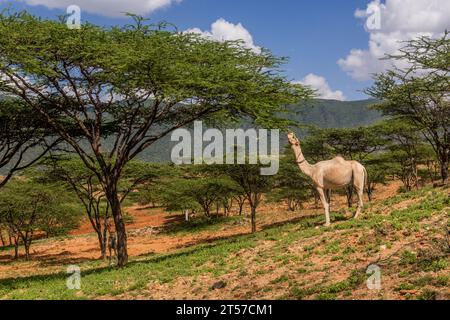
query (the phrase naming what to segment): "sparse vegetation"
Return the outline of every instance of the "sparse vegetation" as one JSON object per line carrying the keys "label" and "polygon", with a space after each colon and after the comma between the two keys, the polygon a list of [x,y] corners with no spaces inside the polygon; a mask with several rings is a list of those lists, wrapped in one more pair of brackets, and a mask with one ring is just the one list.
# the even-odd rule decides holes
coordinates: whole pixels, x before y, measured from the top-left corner
{"label": "sparse vegetation", "polygon": [[[65,289],[65,272],[42,276],[37,275],[18,279],[0,279],[0,298],[54,298],[157,297],[162,297],[148,287],[161,286],[166,288],[164,297],[196,297],[209,282],[222,277],[228,281],[251,281],[256,278],[266,279],[261,297],[296,299],[345,299],[357,296],[365,291],[365,266],[371,261],[381,266],[383,277],[383,292],[402,296],[410,291],[414,293],[408,298],[423,299],[437,298],[444,294],[448,278],[448,254],[437,246],[445,239],[439,237],[442,225],[436,224],[435,219],[444,219],[448,214],[448,207],[446,203],[447,189],[427,189],[414,192],[416,196],[423,197],[423,201],[392,212],[377,212],[385,205],[383,200],[372,203],[368,216],[356,224],[353,220],[337,222],[332,228],[315,228],[316,223],[320,221],[320,217],[312,217],[267,228],[262,232],[225,239],[181,249],[171,253],[150,255],[133,259],[126,268],[118,270],[105,267],[98,263],[90,262],[82,264],[83,276],[82,291],[75,292]],[[400,221],[399,229],[389,234],[394,246],[390,254],[383,254],[389,261],[376,261],[377,254],[368,253],[369,261],[358,261],[367,242],[348,245],[354,235],[371,238],[373,226],[380,222]],[[434,256],[417,255],[416,247],[412,244],[403,236],[394,241],[395,235],[408,231],[411,211],[419,226],[419,231],[427,230],[427,236],[422,240],[436,245],[428,252],[435,252]],[[321,254],[327,252],[345,254],[350,264],[341,272],[341,261],[333,261],[333,254]],[[259,288],[237,287],[229,293],[253,296]],[[299,280],[305,277],[318,280],[323,270],[330,275],[320,283]],[[179,279],[185,279],[189,285],[186,292],[175,291],[180,284]],[[278,261],[280,270],[273,275],[265,269]],[[407,202],[413,195],[405,193],[397,203]],[[216,229],[227,224],[228,218],[216,221]],[[319,258],[328,261],[329,267],[323,269],[324,261],[319,264],[312,262]],[[188,226],[186,233],[209,231],[203,227],[190,230]],[[401,277],[396,285],[396,279],[401,270],[410,280]],[[288,294],[282,292],[289,286]],[[405,248],[399,251],[398,245]],[[345,275],[344,279],[336,280]],[[264,258],[255,260],[259,256]]]}
{"label": "sparse vegetation", "polygon": [[[449,36],[447,29],[437,38],[422,36],[405,42],[397,54],[385,55],[395,67],[374,76],[374,84],[365,91],[375,99],[370,110],[365,110],[369,102],[325,102],[315,99],[314,89],[288,78],[281,68],[287,59],[239,40],[219,40],[194,32],[180,32],[167,23],[155,24],[138,15],[126,14],[134,23],[106,28],[85,22],[76,30],[65,26],[65,17],[55,20],[3,9],[0,15],[0,240],[0,299],[304,299],[327,300],[350,299],[450,299],[450,219],[449,165],[450,161]],[[172,149],[172,164],[144,161],[143,153],[159,153],[154,148],[178,128],[188,135],[194,122],[194,137],[182,141],[187,147]],[[242,128],[249,126],[280,129],[292,148],[279,155],[273,153],[278,141],[270,140],[271,154],[267,154],[268,140]],[[66,285],[68,267],[81,267],[81,288],[72,290]],[[233,139],[220,146],[225,126],[241,126]],[[200,133],[196,121],[216,127],[217,136]],[[198,147],[209,141],[208,151],[199,160]],[[310,114],[327,121],[315,128]],[[327,120],[325,105],[333,109],[333,119]],[[364,117],[348,110],[355,107],[366,112]],[[268,175],[267,161],[278,173]],[[320,203],[325,211],[325,226],[321,213]],[[270,138],[278,137],[278,132],[270,132]],[[318,107],[311,112],[309,104]]]}

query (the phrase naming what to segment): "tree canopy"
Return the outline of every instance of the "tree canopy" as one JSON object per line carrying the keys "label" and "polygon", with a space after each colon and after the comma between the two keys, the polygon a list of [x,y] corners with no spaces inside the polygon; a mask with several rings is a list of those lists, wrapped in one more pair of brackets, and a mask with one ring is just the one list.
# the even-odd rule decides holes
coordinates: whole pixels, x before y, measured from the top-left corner
{"label": "tree canopy", "polygon": [[[311,95],[311,91],[303,86],[294,84],[279,71],[286,59],[277,57],[267,50],[257,53],[247,48],[239,41],[220,42],[207,39],[196,34],[173,31],[147,24],[140,17],[134,17],[137,23],[123,27],[106,28],[87,23],[83,24],[80,29],[69,29],[63,22],[39,19],[25,12],[3,12],[0,17],[0,92],[18,99],[43,121],[78,154],[84,165],[95,173],[105,191],[111,210],[118,236],[118,255],[119,267],[128,262],[125,227],[117,188],[125,165],[153,143],[176,129],[198,120],[251,118],[259,125],[269,128],[286,126],[290,121],[279,117],[289,104],[294,104]],[[112,140],[112,146],[108,147],[105,142],[106,136]]]}
{"label": "tree canopy", "polygon": [[441,38],[433,39],[425,36],[406,42],[398,55],[390,55],[385,58],[395,61],[401,60],[406,62],[406,67],[391,69],[384,73],[375,75],[375,83],[371,88],[367,89],[367,93],[383,101],[375,106],[387,115],[408,120],[414,124],[417,130],[421,131],[424,136],[433,148],[441,165],[441,175],[443,182],[448,183],[450,154],[450,79],[449,75],[450,69],[450,46],[449,31],[445,31]]}

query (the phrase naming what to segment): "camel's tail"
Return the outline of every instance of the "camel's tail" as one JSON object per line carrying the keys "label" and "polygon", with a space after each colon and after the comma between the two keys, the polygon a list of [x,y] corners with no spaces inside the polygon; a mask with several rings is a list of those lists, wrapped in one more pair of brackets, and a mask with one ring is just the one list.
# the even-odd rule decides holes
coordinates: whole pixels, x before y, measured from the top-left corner
{"label": "camel's tail", "polygon": [[364,175],[364,186],[366,189],[367,194],[369,195],[369,185],[368,174],[367,170],[363,165]]}

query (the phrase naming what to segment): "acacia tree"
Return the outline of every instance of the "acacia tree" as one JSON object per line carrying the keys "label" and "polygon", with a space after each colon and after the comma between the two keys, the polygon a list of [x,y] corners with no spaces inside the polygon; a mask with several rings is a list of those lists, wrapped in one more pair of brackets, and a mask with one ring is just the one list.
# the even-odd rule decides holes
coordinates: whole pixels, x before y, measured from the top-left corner
{"label": "acacia tree", "polygon": [[397,68],[375,76],[375,84],[365,92],[383,102],[375,106],[385,114],[406,119],[413,123],[417,130],[421,131],[434,150],[439,161],[442,181],[448,184],[450,155],[450,102],[449,98],[450,84],[449,74],[450,70],[450,46],[449,31],[445,31],[443,36],[438,39],[432,39],[428,37],[421,37],[407,42],[398,55],[390,55],[386,57],[394,61],[398,60],[407,61],[409,66],[402,68]]}
{"label": "acacia tree", "polygon": [[49,150],[57,145],[59,140],[52,136],[51,132],[43,121],[36,118],[20,100],[9,97],[0,97],[0,168],[4,170],[6,174],[0,178],[0,187],[4,186],[11,178],[15,173],[29,167],[45,155]]}
{"label": "acacia tree", "polygon": [[250,214],[251,220],[251,229],[252,233],[256,233],[256,217],[257,209],[261,202],[263,194],[271,190],[271,188],[274,178],[274,176],[261,175],[262,164],[252,164],[246,163],[244,164],[239,164],[217,165],[212,167],[211,170],[220,176],[221,175],[228,177],[239,186],[240,193],[244,193],[249,204],[251,212]]}
{"label": "acacia tree", "polygon": [[[310,91],[299,85],[292,84],[277,69],[285,59],[276,57],[266,50],[259,54],[247,48],[239,41],[217,42],[194,34],[171,31],[147,24],[140,18],[134,17],[137,23],[123,27],[104,28],[90,24],[84,24],[77,30],[67,28],[65,23],[39,19],[21,11],[21,13],[3,13],[0,18],[0,90],[20,100],[33,112],[40,117],[76,152],[87,168],[94,172],[103,188],[110,207],[117,233],[118,267],[124,266],[128,260],[126,231],[118,191],[118,185],[125,165],[144,150],[169,133],[196,120],[217,117],[234,119],[247,115],[262,125],[271,127],[286,124],[287,120],[275,119],[272,115],[285,111],[285,105],[296,103],[302,98],[309,96]],[[104,141],[105,136],[113,141],[109,148]]]}
{"label": "acacia tree", "polygon": [[[139,191],[136,195],[135,200],[142,205],[149,205],[154,208],[158,206],[162,206],[166,198],[164,195],[166,189],[168,191],[167,185],[171,183],[175,179],[179,178],[181,173],[180,167],[173,165],[175,164],[157,163],[145,163],[140,161],[138,162],[134,161],[134,166],[128,166],[127,171],[129,176],[134,171],[134,178],[142,178],[139,182],[138,191]],[[136,170],[136,166],[141,167],[140,169]]]}
{"label": "acacia tree", "polygon": [[77,227],[79,219],[77,208],[70,200],[70,195],[61,186],[52,184],[47,185],[21,179],[11,182],[3,188],[0,194],[0,220],[8,226],[10,233],[14,240],[15,252],[15,258],[18,258],[18,249],[21,242],[25,249],[25,256],[28,261],[30,255],[30,247],[37,232],[43,232],[48,236],[64,234],[68,231]]}
{"label": "acacia tree", "polygon": [[[229,198],[236,187],[233,182],[226,178],[205,177],[201,178],[187,178],[175,179],[164,188],[164,203],[167,208],[172,208],[195,209],[182,206],[184,205],[179,202],[196,203],[195,207],[200,207],[208,218],[212,216],[212,209],[215,204],[222,201],[225,198]],[[190,199],[187,202],[186,199]]]}
{"label": "acacia tree", "polygon": [[238,206],[238,214],[241,215],[242,215],[245,203],[247,201],[247,197],[241,188],[233,195],[232,199],[235,200]]}
{"label": "acacia tree", "polygon": [[378,184],[386,185],[389,175],[393,175],[392,169],[394,165],[391,159],[386,156],[386,152],[381,152],[370,155],[366,158],[364,163],[369,177],[367,180],[366,191],[370,202],[372,200]]}
{"label": "acacia tree", "polygon": [[387,142],[385,148],[386,153],[384,157],[387,164],[391,163],[391,171],[401,179],[405,186],[406,190],[410,191],[413,186],[419,189],[419,181],[418,166],[421,164],[426,164],[429,157],[427,150],[427,145],[424,140],[423,137],[413,124],[404,119],[395,118],[386,120],[374,125],[374,129],[378,131],[381,135],[385,137]]}
{"label": "acacia tree", "polygon": [[277,202],[282,201],[286,201],[289,210],[295,211],[304,204],[302,203],[310,198],[311,198],[311,192],[313,186],[309,178],[304,175],[298,168],[295,157],[289,147],[280,160],[280,169],[273,184],[274,190],[269,194],[269,198]]}
{"label": "acacia tree", "polygon": [[58,181],[67,184],[73,191],[84,208],[92,227],[97,235],[101,256],[104,260],[106,257],[107,229],[108,220],[110,216],[109,204],[105,200],[104,194],[100,184],[96,176],[91,170],[87,169],[79,159],[74,157],[60,156],[52,156],[47,158],[38,165],[41,172],[39,179],[46,182],[53,181]]}
{"label": "acacia tree", "polygon": [[[102,260],[106,258],[107,240],[107,236],[111,215],[109,203],[105,199],[105,195],[97,177],[92,171],[87,168],[79,158],[65,155],[52,155],[40,162],[36,169],[41,174],[34,178],[44,182],[63,182],[69,186],[75,194],[83,206],[88,217],[90,223],[97,235]],[[144,183],[150,184],[158,172],[157,165],[140,161],[130,161],[124,169],[123,178],[120,183],[118,188],[119,192],[120,202],[122,203],[133,189]]]}

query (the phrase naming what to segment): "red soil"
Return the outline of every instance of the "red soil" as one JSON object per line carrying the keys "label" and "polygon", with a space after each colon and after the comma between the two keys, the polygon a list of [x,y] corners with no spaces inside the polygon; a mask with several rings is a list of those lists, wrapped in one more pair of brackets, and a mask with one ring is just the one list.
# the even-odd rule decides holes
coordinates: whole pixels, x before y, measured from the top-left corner
{"label": "red soil", "polygon": [[[185,233],[179,234],[161,233],[155,232],[155,228],[167,227],[183,220],[185,216],[178,214],[171,214],[159,209],[154,209],[138,206],[132,206],[124,210],[133,217],[133,221],[127,225],[129,256],[134,257],[151,253],[164,253],[182,247],[213,241],[217,239],[250,232],[250,223],[238,224],[228,224],[217,231],[203,231],[191,234]],[[11,256],[14,250],[0,251],[0,279],[12,276],[18,276],[18,269],[20,269],[20,276],[53,272],[62,265],[82,261],[99,259],[100,254],[96,236],[89,221],[84,221],[80,227],[72,232],[70,237],[59,239],[45,239],[34,243],[31,247],[31,261],[21,261],[12,263]],[[259,229],[265,226],[284,221],[292,220],[301,216],[323,214],[321,208],[315,209],[313,203],[307,204],[303,210],[295,212],[287,211],[284,206],[264,203],[258,210],[257,223]],[[375,199],[382,199],[390,197],[396,193],[401,183],[395,182],[386,186],[380,187],[376,194]],[[333,210],[346,207],[345,197],[339,196],[333,196],[332,201]]]}

